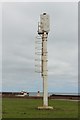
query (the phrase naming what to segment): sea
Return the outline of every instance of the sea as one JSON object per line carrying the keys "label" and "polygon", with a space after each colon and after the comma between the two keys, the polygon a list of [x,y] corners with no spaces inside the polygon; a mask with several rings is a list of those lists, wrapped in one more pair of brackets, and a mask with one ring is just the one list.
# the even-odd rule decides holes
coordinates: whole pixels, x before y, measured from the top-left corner
{"label": "sea", "polygon": [[[75,96],[80,95],[80,93],[61,93],[49,92],[48,95],[49,96],[53,94],[56,95],[77,95]],[[29,96],[36,96],[37,94],[37,92],[29,92]],[[43,92],[40,92],[40,96],[43,96]]]}

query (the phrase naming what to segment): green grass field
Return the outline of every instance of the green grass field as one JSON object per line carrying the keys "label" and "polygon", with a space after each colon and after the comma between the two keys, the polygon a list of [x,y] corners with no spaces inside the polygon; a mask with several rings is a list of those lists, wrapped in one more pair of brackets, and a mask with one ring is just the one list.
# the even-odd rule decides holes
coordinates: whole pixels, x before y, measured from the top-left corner
{"label": "green grass field", "polygon": [[2,109],[3,107],[2,114],[2,118],[77,118],[78,116],[78,102],[76,101],[60,100],[49,100],[49,105],[54,107],[54,109],[52,110],[38,110],[37,108],[38,106],[42,106],[42,100],[40,99],[31,99],[15,98],[3,98],[2,103]]}

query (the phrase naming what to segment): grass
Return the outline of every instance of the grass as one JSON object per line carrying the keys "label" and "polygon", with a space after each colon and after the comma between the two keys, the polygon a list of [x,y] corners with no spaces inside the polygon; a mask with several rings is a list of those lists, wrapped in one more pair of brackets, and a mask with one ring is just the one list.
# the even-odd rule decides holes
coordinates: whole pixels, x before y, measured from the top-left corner
{"label": "grass", "polygon": [[78,102],[76,101],[60,100],[49,100],[49,105],[54,107],[54,109],[52,110],[38,110],[37,108],[38,106],[42,106],[42,100],[40,99],[31,99],[15,98],[3,98],[2,103],[2,109],[3,107],[2,114],[2,118],[77,118],[78,116]]}
{"label": "grass", "polygon": [[2,98],[0,96],[0,120],[2,117]]}

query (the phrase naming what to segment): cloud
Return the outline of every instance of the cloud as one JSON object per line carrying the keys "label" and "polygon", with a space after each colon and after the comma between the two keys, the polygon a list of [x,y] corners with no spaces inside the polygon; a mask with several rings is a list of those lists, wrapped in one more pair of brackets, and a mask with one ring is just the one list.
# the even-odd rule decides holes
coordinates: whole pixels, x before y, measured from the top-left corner
{"label": "cloud", "polygon": [[0,3],[0,92],[2,89],[2,7]]}
{"label": "cloud", "polygon": [[[50,32],[48,38],[48,65],[49,81],[51,81],[49,84],[49,91],[53,91],[54,89],[53,87],[56,85],[65,86],[67,83],[67,86],[72,85],[70,90],[72,91],[75,84],[77,85],[77,78],[78,70],[77,72],[78,64],[78,37],[77,32],[78,34],[77,27],[78,29],[77,22],[77,4],[75,3],[4,3],[3,6],[3,90],[16,90],[24,89],[28,90],[37,91],[38,89],[42,90],[42,79],[39,74],[37,76],[34,72],[34,68],[35,44],[35,34],[37,30],[37,23],[39,20],[39,15],[45,11],[49,14],[50,14]],[[64,86],[62,89],[64,92],[64,89],[67,90]],[[57,87],[57,91],[59,90]],[[56,86],[55,89],[56,91]]]}

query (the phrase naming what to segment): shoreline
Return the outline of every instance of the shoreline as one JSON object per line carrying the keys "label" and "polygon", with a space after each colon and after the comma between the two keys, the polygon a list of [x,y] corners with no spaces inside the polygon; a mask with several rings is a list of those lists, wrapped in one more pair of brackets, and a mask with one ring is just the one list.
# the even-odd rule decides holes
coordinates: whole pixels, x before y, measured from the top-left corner
{"label": "shoreline", "polygon": [[[63,99],[76,100],[80,100],[80,95],[51,95],[53,96],[48,96],[49,99]],[[2,94],[2,98],[17,98],[30,99],[43,99],[43,96],[19,96],[12,94]]]}

